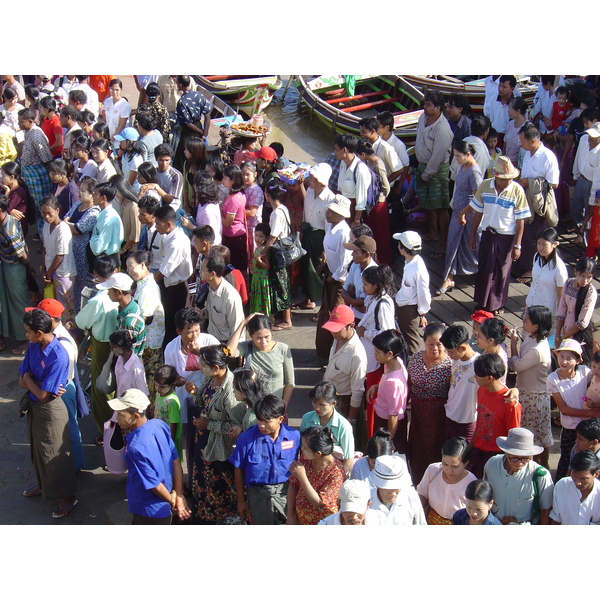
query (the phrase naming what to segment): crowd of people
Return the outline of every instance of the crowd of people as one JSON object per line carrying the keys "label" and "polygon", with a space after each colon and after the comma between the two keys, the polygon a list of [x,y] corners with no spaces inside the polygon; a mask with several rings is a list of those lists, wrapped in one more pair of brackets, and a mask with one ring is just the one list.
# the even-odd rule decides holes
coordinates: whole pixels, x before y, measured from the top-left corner
{"label": "crowd of people", "polygon": [[[519,97],[514,76],[488,77],[484,112],[472,118],[465,96],[426,92],[413,157],[393,131],[393,114],[384,112],[360,120],[360,136],[338,135],[331,154],[291,182],[279,172],[287,161],[281,144],[239,139],[209,150],[210,107],[189,76],[135,76],[140,95],[136,111],[122,94],[122,80],[111,76],[34,76],[24,88],[14,76],[2,76],[0,234],[0,350],[8,349],[5,337],[18,341],[11,354],[24,357],[19,372],[36,482],[22,493],[56,502],[51,517],[64,518],[77,506],[76,473],[86,467],[78,419],[92,414],[109,471],[127,474],[127,502],[135,524],[359,524],[600,524],[600,352],[594,352],[592,316],[597,296],[592,280],[596,269],[600,131],[594,85],[577,97],[557,78],[543,76],[532,109]],[[308,393],[314,409],[303,416],[299,431],[288,425],[288,410],[295,384],[293,347],[274,339],[272,333],[293,328],[292,310],[315,310],[315,344],[324,379]],[[434,256],[445,260],[444,280],[436,296],[452,291],[455,275],[476,275],[472,333],[462,324],[428,323],[432,300],[421,235],[410,228],[418,212],[424,212],[428,241],[439,242]],[[509,328],[502,319],[513,263],[530,287],[521,328]],[[557,216],[588,240],[571,279],[558,252]],[[552,401],[561,413],[560,459],[554,482],[549,471]],[[81,352],[90,355],[90,386],[84,389],[78,366]],[[32,265],[29,247],[41,248],[41,279]],[[396,248],[403,264],[398,286],[393,271]],[[391,219],[390,207],[401,203],[400,225]],[[573,199],[560,185],[576,177]],[[516,387],[507,388],[508,373],[516,373]],[[301,243],[293,260],[287,251]]]}

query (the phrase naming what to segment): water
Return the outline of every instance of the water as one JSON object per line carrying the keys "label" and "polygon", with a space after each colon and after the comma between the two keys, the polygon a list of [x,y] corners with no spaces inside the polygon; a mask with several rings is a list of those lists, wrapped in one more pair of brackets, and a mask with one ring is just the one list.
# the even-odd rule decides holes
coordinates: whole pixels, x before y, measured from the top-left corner
{"label": "water", "polygon": [[308,108],[298,103],[298,92],[291,82],[283,99],[286,86],[290,76],[281,76],[284,85],[276,92],[270,105],[265,109],[264,113],[271,126],[271,131],[268,136],[267,143],[280,142],[285,148],[284,156],[296,162],[306,162],[310,164],[321,162],[333,151],[333,144],[337,134],[315,117],[311,120]]}

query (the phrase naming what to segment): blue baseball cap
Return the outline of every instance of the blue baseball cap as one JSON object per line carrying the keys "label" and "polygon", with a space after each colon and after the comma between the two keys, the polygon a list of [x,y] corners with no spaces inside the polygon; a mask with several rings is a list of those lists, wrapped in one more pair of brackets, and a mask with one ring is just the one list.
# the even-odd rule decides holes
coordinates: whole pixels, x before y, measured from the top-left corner
{"label": "blue baseball cap", "polygon": [[115,135],[115,140],[120,142],[125,140],[136,141],[139,139],[140,135],[136,129],[132,127],[125,127],[119,134]]}

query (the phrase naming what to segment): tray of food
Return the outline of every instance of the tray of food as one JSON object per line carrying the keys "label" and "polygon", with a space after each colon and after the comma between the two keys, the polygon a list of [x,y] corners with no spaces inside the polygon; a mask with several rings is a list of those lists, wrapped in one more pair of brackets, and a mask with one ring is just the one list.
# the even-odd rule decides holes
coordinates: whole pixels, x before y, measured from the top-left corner
{"label": "tray of food", "polygon": [[242,122],[234,123],[230,126],[233,131],[238,135],[245,137],[253,137],[257,138],[262,136],[266,134],[270,131],[270,127],[267,125],[256,125],[249,121],[244,121]]}
{"label": "tray of food", "polygon": [[308,176],[308,173],[311,168],[311,166],[306,163],[294,163],[283,169],[277,171],[282,181],[286,183],[291,184],[297,183],[298,179],[301,175],[305,178]]}

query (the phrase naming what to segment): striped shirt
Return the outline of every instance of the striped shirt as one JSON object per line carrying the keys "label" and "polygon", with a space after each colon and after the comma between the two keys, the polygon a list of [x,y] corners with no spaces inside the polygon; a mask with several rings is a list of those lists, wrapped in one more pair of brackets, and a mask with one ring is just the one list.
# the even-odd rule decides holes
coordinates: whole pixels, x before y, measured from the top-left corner
{"label": "striped shirt", "polygon": [[0,223],[0,259],[6,263],[11,264],[16,264],[20,262],[20,258],[27,255],[28,250],[26,245],[21,226],[18,220],[12,216],[7,214],[3,222]]}
{"label": "striped shirt", "polygon": [[514,235],[516,228],[516,220],[528,219],[531,215],[524,190],[518,183],[511,181],[507,188],[498,194],[495,187],[494,178],[483,180],[470,203],[470,205],[474,210],[483,214],[479,229],[483,231],[489,227],[494,229],[497,233],[505,235]]}
{"label": "striped shirt", "polygon": [[146,335],[145,322],[140,309],[136,301],[133,298],[130,303],[122,310],[117,314],[117,330],[122,329],[128,330],[133,334],[134,342],[132,348],[136,355],[141,356],[145,348],[145,341]]}

